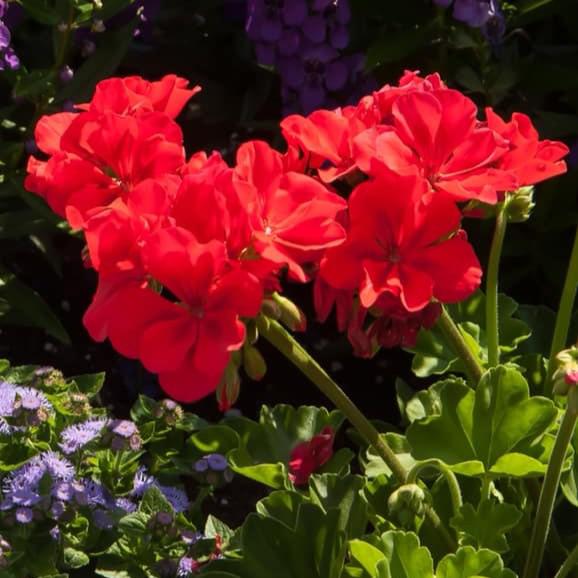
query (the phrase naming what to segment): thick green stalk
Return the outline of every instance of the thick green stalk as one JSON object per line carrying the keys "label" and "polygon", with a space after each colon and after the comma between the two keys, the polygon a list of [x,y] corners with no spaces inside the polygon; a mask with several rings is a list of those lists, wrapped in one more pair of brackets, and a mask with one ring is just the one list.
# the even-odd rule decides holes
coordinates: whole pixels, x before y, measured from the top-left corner
{"label": "thick green stalk", "polygon": [[556,356],[561,350],[565,349],[576,293],[578,286],[578,229],[577,227],[574,243],[569,262],[565,281],[557,313],[550,353],[547,375],[545,382],[545,395],[552,395],[552,377],[556,368]]}
{"label": "thick green stalk", "polygon": [[[374,449],[391,470],[395,478],[402,484],[407,481],[407,471],[396,455],[377,430],[347,395],[331,378],[325,371],[293,337],[284,327],[274,320],[261,316],[257,320],[257,325],[260,335],[266,339],[303,373],[310,381],[320,389],[346,417],[357,430]],[[434,510],[430,506],[426,510],[427,519],[442,535],[448,546],[452,551],[456,549],[457,544]]]}
{"label": "thick green stalk", "polygon": [[569,446],[571,442],[578,416],[578,392],[575,387],[571,387],[568,393],[567,404],[554,444],[541,490],[533,526],[523,578],[538,578],[551,521],[556,496],[560,480],[562,467]]}
{"label": "thick green stalk", "polygon": [[493,367],[499,364],[499,323],[498,300],[498,283],[499,267],[501,256],[507,225],[507,217],[505,209],[505,204],[498,209],[486,275],[486,330],[488,353],[488,366]]}
{"label": "thick green stalk", "polygon": [[556,574],[554,578],[566,578],[578,565],[578,543],[570,553],[565,561]]}
{"label": "thick green stalk", "polygon": [[447,341],[454,352],[464,363],[466,371],[474,386],[478,384],[484,371],[482,366],[477,356],[468,345],[463,336],[459,328],[455,323],[447,311],[442,305],[442,311],[438,322],[438,326],[442,332],[446,341]]}
{"label": "thick green stalk", "polygon": [[458,514],[463,504],[461,491],[456,475],[441,461],[435,458],[420,462],[413,467],[409,472],[407,478],[407,483],[415,483],[423,469],[430,467],[437,469],[445,478],[450,493],[450,497],[454,514]]}

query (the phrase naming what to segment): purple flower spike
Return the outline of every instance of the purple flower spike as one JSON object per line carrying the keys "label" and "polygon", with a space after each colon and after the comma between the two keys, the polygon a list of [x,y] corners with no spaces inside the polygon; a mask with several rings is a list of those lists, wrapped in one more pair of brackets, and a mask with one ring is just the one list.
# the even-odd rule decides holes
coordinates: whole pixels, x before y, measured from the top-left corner
{"label": "purple flower spike", "polygon": [[331,45],[333,48],[341,50],[346,48],[349,43],[349,32],[347,26],[342,24],[336,24],[330,28],[329,35]]}
{"label": "purple flower spike", "polygon": [[325,79],[326,88],[331,91],[338,91],[344,88],[347,82],[349,72],[345,63],[341,60],[337,60],[327,65]]}
{"label": "purple flower spike", "polygon": [[0,50],[5,50],[10,45],[11,37],[10,31],[4,23],[0,21]]}
{"label": "purple flower spike", "polygon": [[307,39],[316,44],[322,43],[325,39],[326,35],[326,22],[322,15],[310,15],[305,21],[303,25],[303,34]]}
{"label": "purple flower spike", "polygon": [[453,17],[457,20],[463,22],[469,26],[477,28],[482,26],[490,19],[490,8],[488,0],[455,0],[453,11]]}
{"label": "purple flower spike", "polygon": [[299,31],[294,29],[286,29],[283,33],[282,37],[278,45],[278,49],[280,54],[284,56],[290,56],[294,55],[298,52],[301,45],[301,35]]}
{"label": "purple flower spike", "polygon": [[308,13],[307,3],[303,0],[285,0],[282,11],[284,23],[288,26],[295,26],[297,27],[302,25],[306,18]]}
{"label": "purple flower spike", "polygon": [[276,55],[275,46],[272,44],[259,42],[255,44],[255,49],[256,59],[259,64],[266,66],[274,66],[276,63]]}

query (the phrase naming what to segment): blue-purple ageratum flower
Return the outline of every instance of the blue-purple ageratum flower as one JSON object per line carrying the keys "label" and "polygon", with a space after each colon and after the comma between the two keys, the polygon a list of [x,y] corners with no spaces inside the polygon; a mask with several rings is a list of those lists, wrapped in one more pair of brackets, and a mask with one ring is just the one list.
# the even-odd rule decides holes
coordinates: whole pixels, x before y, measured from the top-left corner
{"label": "blue-purple ageratum flower", "polygon": [[182,557],[179,561],[177,572],[177,576],[180,578],[186,578],[190,576],[199,568],[199,564],[193,558],[187,557]]}
{"label": "blue-purple ageratum flower", "polygon": [[183,512],[187,510],[189,506],[189,501],[185,492],[178,488],[171,486],[163,486],[159,484],[158,487],[164,496],[168,501],[176,512],[179,513]]}
{"label": "blue-purple ageratum flower", "polygon": [[137,507],[133,501],[128,498],[120,497],[115,500],[115,508],[122,510],[127,513],[131,513],[136,511]]}
{"label": "blue-purple ageratum flower", "polygon": [[125,438],[129,438],[133,435],[138,433],[138,429],[135,423],[128,420],[123,420],[117,419],[110,422],[109,427],[110,431],[115,434]]}
{"label": "blue-purple ageratum flower", "polygon": [[59,445],[62,450],[65,454],[70,454],[75,452],[82,448],[92,441],[99,437],[103,429],[107,424],[108,420],[105,418],[98,418],[89,420],[79,424],[72,425],[64,429],[61,433],[61,441]]}
{"label": "blue-purple ageratum flower", "polygon": [[137,497],[141,497],[145,493],[147,489],[154,485],[157,485],[157,481],[155,477],[147,473],[146,467],[140,466],[135,474],[133,481],[133,487],[131,493],[132,496]]}
{"label": "blue-purple ageratum flower", "polygon": [[43,393],[37,389],[30,387],[16,386],[15,390],[17,402],[16,403],[22,408],[29,411],[33,411],[42,408],[46,410],[51,410],[52,406]]}
{"label": "blue-purple ageratum flower", "polygon": [[11,34],[5,19],[7,17],[8,9],[8,2],[5,0],[0,0],[0,70],[6,70],[4,69],[14,70],[20,67],[20,62],[16,54],[11,46]]}
{"label": "blue-purple ageratum flower", "polygon": [[33,521],[33,509],[26,507],[20,507],[16,509],[15,514],[16,521],[21,524],[27,524]]}

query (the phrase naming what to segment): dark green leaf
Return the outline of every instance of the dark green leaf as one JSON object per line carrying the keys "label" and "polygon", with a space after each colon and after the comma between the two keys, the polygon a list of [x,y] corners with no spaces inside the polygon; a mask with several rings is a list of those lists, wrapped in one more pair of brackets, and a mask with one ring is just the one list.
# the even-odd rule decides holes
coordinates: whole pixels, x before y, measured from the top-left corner
{"label": "dark green leaf", "polygon": [[457,530],[464,533],[460,540],[460,544],[473,546],[477,548],[487,548],[502,553],[508,551],[508,544],[505,534],[516,525],[522,516],[522,512],[512,504],[499,503],[488,500],[483,500],[476,509],[469,503],[464,504],[459,512],[451,521],[451,525]]}

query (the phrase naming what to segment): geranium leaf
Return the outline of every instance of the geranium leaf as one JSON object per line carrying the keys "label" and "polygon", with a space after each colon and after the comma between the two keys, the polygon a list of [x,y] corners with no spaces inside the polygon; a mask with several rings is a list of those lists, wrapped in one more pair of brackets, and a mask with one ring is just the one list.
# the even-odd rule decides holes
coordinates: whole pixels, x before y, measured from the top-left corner
{"label": "geranium leaf", "polygon": [[[409,444],[404,436],[390,432],[390,433],[381,434],[385,441],[392,449],[400,461],[408,470],[415,465],[416,461],[412,456]],[[368,447],[365,452],[361,460],[363,469],[366,476],[370,478],[374,478],[383,474],[389,476],[393,475],[389,467],[378,454],[374,451],[372,447]]]}
{"label": "geranium leaf", "polygon": [[[420,330],[415,347],[408,349],[414,353],[412,368],[415,374],[421,377],[425,377],[434,374],[441,374],[450,371],[463,373],[465,367],[445,341],[440,329],[435,326],[430,330]],[[477,291],[470,298],[457,304],[448,305],[448,311],[460,329],[464,338],[470,347],[482,361],[487,360],[487,347],[485,331],[481,328],[485,327],[485,296],[481,291]],[[501,293],[498,299],[500,347],[501,352],[507,356],[516,350],[517,346],[531,336],[531,330],[523,320],[514,317],[518,309],[518,305],[513,299]]]}
{"label": "geranium leaf", "polygon": [[512,571],[505,568],[502,560],[498,554],[488,549],[475,550],[472,546],[460,547],[455,554],[447,554],[439,563],[436,570],[436,578],[471,578],[483,576],[485,578],[516,578],[516,574]]}
{"label": "geranium leaf", "polygon": [[450,525],[463,534],[460,539],[460,544],[473,546],[480,548],[488,548],[502,554],[508,550],[508,544],[505,536],[506,532],[515,526],[522,516],[522,512],[512,504],[499,503],[488,500],[483,500],[476,509],[469,503],[464,504],[458,514],[452,518]]}
{"label": "geranium leaf", "polygon": [[343,533],[337,529],[339,514],[338,510],[333,509],[326,513],[316,505],[304,503],[299,506],[295,525],[292,529],[274,518],[250,514],[244,524],[242,533],[243,551],[242,571],[240,573],[243,578],[301,578],[305,576],[309,578],[338,578],[342,572],[345,555],[345,538]]}
{"label": "geranium leaf", "polygon": [[440,391],[441,413],[411,424],[407,431],[407,438],[412,450],[413,457],[418,460],[434,458],[440,459],[447,464],[456,472],[471,476],[491,473],[497,477],[504,476],[524,477],[543,473],[549,456],[550,440],[546,435],[556,419],[557,411],[552,401],[542,397],[529,397],[528,383],[520,373],[511,367],[500,366],[488,370],[483,376],[475,392],[459,381],[448,381]]}
{"label": "geranium leaf", "polygon": [[339,511],[338,529],[344,531],[348,538],[357,538],[364,534],[368,523],[368,508],[367,503],[361,494],[365,481],[363,477],[355,475],[350,475],[342,477],[334,474],[326,474],[322,475],[313,475],[310,480],[309,489],[311,501],[323,508],[324,512],[334,508]]}

